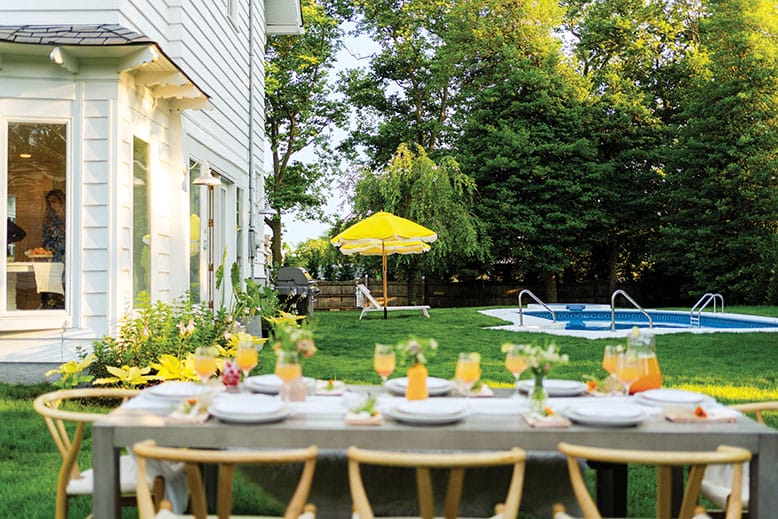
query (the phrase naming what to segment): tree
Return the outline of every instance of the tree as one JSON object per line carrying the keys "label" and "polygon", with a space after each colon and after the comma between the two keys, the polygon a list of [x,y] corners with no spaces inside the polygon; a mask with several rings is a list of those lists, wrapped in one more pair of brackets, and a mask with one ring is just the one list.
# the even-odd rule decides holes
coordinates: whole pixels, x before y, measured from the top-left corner
{"label": "tree", "polygon": [[677,141],[671,152],[667,178],[669,210],[663,217],[660,260],[683,277],[685,294],[696,297],[705,292],[720,292],[728,298],[751,304],[767,303],[775,294],[778,257],[778,80],[778,14],[773,0],[709,0],[705,15],[700,21],[700,51],[688,58],[699,73],[685,91],[685,108],[677,120]]}
{"label": "tree", "polygon": [[445,279],[469,261],[485,259],[490,244],[483,236],[481,223],[473,214],[476,192],[473,180],[459,170],[459,165],[451,157],[446,157],[435,163],[420,145],[407,146],[403,144],[398,147],[397,151],[384,171],[376,174],[368,170],[363,170],[356,187],[354,206],[358,219],[382,210],[410,219],[435,231],[439,236],[428,252],[418,255],[393,255],[392,260],[395,264],[389,271],[402,275],[410,284],[420,270]]}
{"label": "tree", "polygon": [[[328,72],[334,67],[336,54],[341,44],[342,35],[338,20],[322,5],[313,0],[303,0],[302,5],[306,33],[298,36],[269,36],[266,48],[266,76],[265,80],[266,112],[265,128],[272,157],[272,170],[265,183],[269,204],[276,213],[265,218],[265,223],[272,228],[271,250],[274,264],[279,266],[282,256],[282,235],[281,214],[292,210],[305,211],[315,210],[323,205],[322,190],[328,179],[328,173],[332,168],[329,130],[345,121],[345,105],[334,98],[332,89],[328,82]],[[297,159],[300,152],[312,146],[319,159],[315,164],[307,164]]]}

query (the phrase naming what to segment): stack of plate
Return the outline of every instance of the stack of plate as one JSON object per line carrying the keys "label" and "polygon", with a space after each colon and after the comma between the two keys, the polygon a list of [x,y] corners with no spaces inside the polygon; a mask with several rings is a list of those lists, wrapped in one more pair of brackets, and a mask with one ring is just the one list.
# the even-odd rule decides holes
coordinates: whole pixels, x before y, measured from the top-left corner
{"label": "stack of plate", "polygon": [[241,423],[267,423],[283,420],[289,414],[289,410],[278,399],[263,395],[239,394],[241,395],[230,395],[216,399],[209,409],[210,414],[222,421]]}
{"label": "stack of plate", "polygon": [[444,400],[422,400],[418,401],[408,401],[402,402],[390,409],[387,414],[396,420],[410,424],[427,425],[434,425],[452,423],[463,419],[468,413],[464,404],[456,402],[448,402]]}
{"label": "stack of plate", "polygon": [[586,425],[613,427],[618,427],[633,426],[643,421],[647,416],[643,409],[638,405],[613,405],[592,404],[588,405],[580,405],[568,408],[566,415],[575,422]]}
{"label": "stack of plate", "polygon": [[[587,384],[573,380],[551,379],[544,379],[543,385],[549,397],[567,397],[581,395],[587,390]],[[518,383],[519,390],[529,393],[534,389],[534,380],[523,380]]]}
{"label": "stack of plate", "polygon": [[[442,396],[449,393],[453,387],[453,383],[451,381],[434,377],[427,377],[427,385],[429,396]],[[406,390],[408,385],[408,381],[407,377],[390,379],[386,383],[386,389],[392,393],[398,395],[405,395]]]}
{"label": "stack of plate", "polygon": [[[245,384],[247,388],[254,392],[268,394],[276,394],[278,393],[283,382],[276,374],[267,374],[266,375],[252,376],[245,379]],[[302,377],[309,392],[315,391],[316,383],[315,379],[308,377]]]}
{"label": "stack of plate", "polygon": [[710,403],[714,401],[713,398],[703,394],[679,389],[654,389],[636,393],[635,398],[639,403],[654,406],[658,406],[662,407],[669,406],[689,406],[693,407],[705,403]]}
{"label": "stack of plate", "polygon": [[192,398],[196,398],[212,392],[213,389],[205,385],[194,382],[174,381],[169,381],[149,388],[145,391],[151,396],[171,401],[178,401]]}

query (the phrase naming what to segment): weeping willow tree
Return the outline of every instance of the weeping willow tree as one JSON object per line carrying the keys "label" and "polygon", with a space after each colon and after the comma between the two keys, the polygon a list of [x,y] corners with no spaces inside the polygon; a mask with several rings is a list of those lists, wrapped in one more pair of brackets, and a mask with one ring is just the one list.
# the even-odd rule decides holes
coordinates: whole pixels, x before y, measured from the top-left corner
{"label": "weeping willow tree", "polygon": [[473,211],[477,196],[475,182],[460,170],[458,163],[452,157],[443,157],[436,163],[420,145],[400,144],[386,167],[380,172],[362,171],[357,182],[354,204],[356,220],[378,211],[386,211],[414,221],[437,232],[438,239],[427,253],[419,255],[396,255],[389,259],[395,263],[389,270],[411,285],[421,273],[444,280],[472,263],[483,264],[490,248],[489,242],[483,238],[482,225]]}

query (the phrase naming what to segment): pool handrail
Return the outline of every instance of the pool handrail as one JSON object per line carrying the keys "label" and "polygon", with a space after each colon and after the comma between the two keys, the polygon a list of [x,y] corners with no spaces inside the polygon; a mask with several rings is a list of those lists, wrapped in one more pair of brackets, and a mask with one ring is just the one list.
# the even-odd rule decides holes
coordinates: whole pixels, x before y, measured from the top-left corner
{"label": "pool handrail", "polygon": [[[718,293],[706,293],[697,301],[690,311],[690,326],[694,326],[701,327],[701,314],[705,307],[712,301],[713,303],[713,312],[715,313],[717,309],[716,303],[717,299],[721,299],[721,308],[720,312],[724,313],[724,300],[722,295]],[[696,319],[694,313],[697,309],[697,314]]]}
{"label": "pool handrail", "polygon": [[619,289],[614,291],[611,297],[611,331],[616,331],[615,320],[615,299],[617,295],[622,295],[644,315],[647,317],[649,323],[649,327],[653,329],[653,320],[651,316],[633,299],[623,290]]}
{"label": "pool handrail", "polygon": [[552,322],[556,324],[556,315],[553,309],[546,304],[536,296],[533,292],[528,289],[523,289],[519,294],[518,298],[519,312],[520,321],[519,325],[524,327],[523,321],[522,300],[522,296],[526,294],[533,298],[537,303],[541,305],[545,308],[551,313],[552,317]]}

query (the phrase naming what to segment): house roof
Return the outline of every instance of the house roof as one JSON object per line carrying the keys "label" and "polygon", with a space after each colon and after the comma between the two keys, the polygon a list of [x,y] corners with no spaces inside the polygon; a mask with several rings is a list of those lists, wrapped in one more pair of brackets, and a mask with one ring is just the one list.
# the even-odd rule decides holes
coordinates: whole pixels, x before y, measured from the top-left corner
{"label": "house roof", "polygon": [[114,24],[103,24],[101,25],[38,25],[0,26],[0,41],[16,43],[55,45],[72,45],[105,46],[135,44],[154,43],[151,39],[144,35],[130,30],[122,26]]}
{"label": "house roof", "polygon": [[148,87],[154,97],[170,99],[172,109],[210,109],[209,96],[165,53],[158,44],[148,37],[117,24],[96,25],[32,25],[0,26],[0,54],[34,55],[48,55],[50,60],[74,74],[78,73],[81,60],[112,58],[119,60],[118,72],[127,72],[135,75],[136,83]]}

